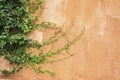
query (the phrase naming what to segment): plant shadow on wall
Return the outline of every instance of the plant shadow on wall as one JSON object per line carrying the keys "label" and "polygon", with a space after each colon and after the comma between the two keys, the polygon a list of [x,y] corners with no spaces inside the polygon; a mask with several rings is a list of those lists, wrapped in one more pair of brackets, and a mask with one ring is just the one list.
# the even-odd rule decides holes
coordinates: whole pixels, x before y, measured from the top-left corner
{"label": "plant shadow on wall", "polygon": [[[35,72],[40,73],[48,73],[52,75],[55,73],[48,70],[43,70],[41,69],[42,65],[44,65],[48,63],[52,63],[58,61],[60,61],[66,59],[71,56],[70,54],[62,59],[55,60],[51,60],[51,58],[57,54],[59,54],[63,51],[68,51],[71,45],[79,39],[83,33],[83,30],[80,35],[79,35],[74,39],[72,41],[68,41],[64,46],[55,51],[51,50],[49,52],[43,53],[43,47],[53,44],[57,41],[58,41],[60,37],[64,37],[65,36],[65,32],[63,32],[62,28],[58,27],[53,23],[49,22],[42,22],[38,24],[35,22],[37,21],[40,14],[41,14],[41,5],[43,2],[43,0],[34,0],[34,2],[30,0],[0,0],[0,56],[2,56],[9,61],[12,66],[8,71],[8,69],[0,70],[4,75],[12,75],[18,72],[24,67],[30,68],[34,69]],[[29,33],[33,30],[37,30],[41,31],[46,29],[56,30],[55,31],[55,32],[48,40],[41,42],[37,42],[37,41],[30,38],[29,37]],[[39,50],[39,55],[33,55],[32,49],[34,48],[38,50]],[[33,16],[38,10],[40,13],[37,13],[36,16]]]}

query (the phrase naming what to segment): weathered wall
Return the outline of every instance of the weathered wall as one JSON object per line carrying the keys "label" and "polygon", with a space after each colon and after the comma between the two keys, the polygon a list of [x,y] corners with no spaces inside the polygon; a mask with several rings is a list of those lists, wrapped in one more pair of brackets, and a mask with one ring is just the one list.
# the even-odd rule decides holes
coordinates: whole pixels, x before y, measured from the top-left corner
{"label": "weathered wall", "polygon": [[[85,31],[82,37],[78,42],[73,45],[70,51],[74,56],[64,61],[63,61],[48,65],[44,68],[50,69],[56,72],[56,75],[53,77],[47,74],[41,74],[39,75],[33,72],[32,70],[24,69],[13,77],[8,77],[0,76],[2,78],[0,79],[5,78],[13,80],[120,80],[120,0],[46,0],[44,6],[43,13],[41,18],[43,21],[45,20],[54,22],[60,26],[62,26],[67,33],[68,33],[68,38],[71,39],[78,35],[84,27]],[[43,32],[43,36],[45,40],[48,35],[48,32]],[[57,45],[53,47],[56,47],[62,43],[62,42]],[[33,35],[39,35],[34,33],[33,33]],[[1,65],[0,65],[1,68],[3,66]],[[3,61],[2,63],[5,65]]]}

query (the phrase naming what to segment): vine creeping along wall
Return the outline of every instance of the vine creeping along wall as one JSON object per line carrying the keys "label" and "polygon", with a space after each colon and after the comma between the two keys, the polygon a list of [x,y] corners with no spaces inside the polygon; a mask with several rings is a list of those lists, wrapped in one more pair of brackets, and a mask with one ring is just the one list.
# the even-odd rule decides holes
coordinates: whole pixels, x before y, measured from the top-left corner
{"label": "vine creeping along wall", "polygon": [[[52,51],[52,50],[48,52],[43,54],[42,49],[44,46],[52,44],[58,40],[60,38],[57,36],[65,36],[65,34],[62,30],[62,28],[60,28],[56,27],[54,23],[46,22],[42,22],[38,24],[36,22],[41,12],[41,7],[43,0],[33,0],[35,1],[29,0],[0,0],[0,56],[2,56],[10,62],[13,66],[10,70],[4,69],[5,70],[0,70],[4,75],[12,75],[18,72],[24,67],[26,67],[34,69],[35,72],[42,73],[49,73],[52,75],[54,75],[54,73],[49,71],[50,70],[42,70],[41,68],[43,64],[54,62],[66,59],[67,58],[50,61],[49,62],[49,58],[55,56],[53,55],[60,54],[62,51],[67,50],[68,50],[71,45],[77,38],[72,41],[67,43],[64,47],[61,48],[56,51]],[[52,37],[51,37],[46,41],[39,43],[36,41],[32,39],[28,36],[31,31],[33,30],[36,29],[40,31],[43,29],[51,29],[56,30],[56,31]],[[35,49],[39,50],[39,55],[33,55],[31,51],[28,49],[32,49],[30,48],[37,48]],[[40,13],[34,16],[32,15],[38,11],[38,9]]]}

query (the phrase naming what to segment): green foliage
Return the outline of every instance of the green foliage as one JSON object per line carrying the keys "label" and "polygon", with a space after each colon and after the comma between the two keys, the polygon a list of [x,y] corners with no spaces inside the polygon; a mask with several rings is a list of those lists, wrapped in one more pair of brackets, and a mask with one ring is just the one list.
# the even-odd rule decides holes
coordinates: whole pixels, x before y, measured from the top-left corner
{"label": "green foliage", "polygon": [[[16,73],[20,71],[24,66],[34,69],[36,72],[41,73],[48,73],[52,75],[54,75],[54,73],[47,70],[43,71],[41,69],[42,65],[44,64],[53,62],[62,60],[64,59],[50,61],[47,59],[57,54],[59,54],[64,50],[68,50],[69,46],[70,48],[71,43],[69,42],[63,47],[59,49],[56,51],[51,51],[44,54],[43,55],[42,48],[45,46],[51,44],[55,42],[59,39],[59,36],[63,36],[65,35],[61,28],[59,28],[55,27],[55,24],[47,22],[42,22],[39,24],[37,24],[35,23],[37,19],[35,15],[33,18],[32,14],[36,12],[37,10],[41,11],[41,5],[43,1],[44,0],[37,0],[34,2],[33,2],[29,0],[0,0],[0,56],[4,56],[4,58],[8,60],[10,63],[14,65],[10,70],[6,70],[6,69],[0,71],[4,74],[7,75],[11,75]],[[46,41],[39,43],[37,41],[30,39],[28,35],[33,29],[40,29],[38,30],[47,29],[52,29],[56,30],[55,34]],[[39,55],[33,55],[32,52],[31,52],[27,50],[32,48],[35,48],[39,50]]]}
{"label": "green foliage", "polygon": [[[52,75],[54,75],[54,72],[50,72],[49,70],[43,70],[41,69],[42,65],[49,63],[51,63],[67,59],[68,58],[73,55],[70,55],[62,59],[52,60],[51,61],[51,57],[61,53],[65,50],[68,51],[69,47],[80,38],[83,33],[83,30],[81,34],[71,41],[69,41],[61,48],[55,51],[51,50],[45,53],[44,54],[43,48],[48,45],[50,45],[54,43],[59,40],[60,37],[65,37],[65,33],[62,30],[62,28],[58,28],[54,23],[48,22],[42,22],[38,24],[36,22],[41,12],[41,7],[43,0],[33,0],[35,1],[29,0],[0,0],[0,56],[2,56],[6,59],[13,65],[11,69],[10,70],[4,69],[5,70],[0,70],[4,75],[12,75],[18,72],[24,67],[30,68],[34,69],[35,72],[40,73],[48,73]],[[56,31],[55,32],[49,39],[40,43],[32,39],[28,36],[31,31],[35,29],[41,31],[44,29],[48,29]],[[39,55],[33,55],[35,54],[31,51],[34,47],[36,49],[39,51]],[[36,16],[33,16],[34,12],[36,14],[37,11],[39,11]]]}

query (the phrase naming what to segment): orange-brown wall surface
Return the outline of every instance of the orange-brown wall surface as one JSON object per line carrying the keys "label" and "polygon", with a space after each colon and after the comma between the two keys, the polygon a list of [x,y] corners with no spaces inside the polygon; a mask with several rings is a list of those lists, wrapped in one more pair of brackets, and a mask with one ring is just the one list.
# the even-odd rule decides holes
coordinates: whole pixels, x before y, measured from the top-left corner
{"label": "orange-brown wall surface", "polygon": [[[47,66],[43,67],[49,70],[53,70],[56,74],[55,76],[51,76],[47,74],[38,74],[33,71],[34,70],[24,69],[15,75],[10,77],[0,76],[0,80],[51,80],[120,80],[120,0],[45,0],[43,7],[42,17],[41,15],[40,20],[41,21],[50,21],[55,23],[59,26],[63,27],[63,28],[65,32],[66,30],[68,39],[70,40],[74,38],[81,33],[82,30],[84,29],[83,35],[82,35],[81,39],[74,44],[72,46],[70,49],[70,53],[75,55],[68,59],[58,62],[51,64],[45,65]],[[2,68],[8,65],[3,59],[0,59],[1,65],[0,63],[0,68]],[[37,32],[33,32],[31,35],[35,38],[39,40],[39,38],[35,36],[40,36],[41,33]],[[53,46],[54,49],[64,43],[64,39],[60,42]],[[43,32],[43,40],[47,38],[47,37],[50,33],[46,31],[47,32]]]}

